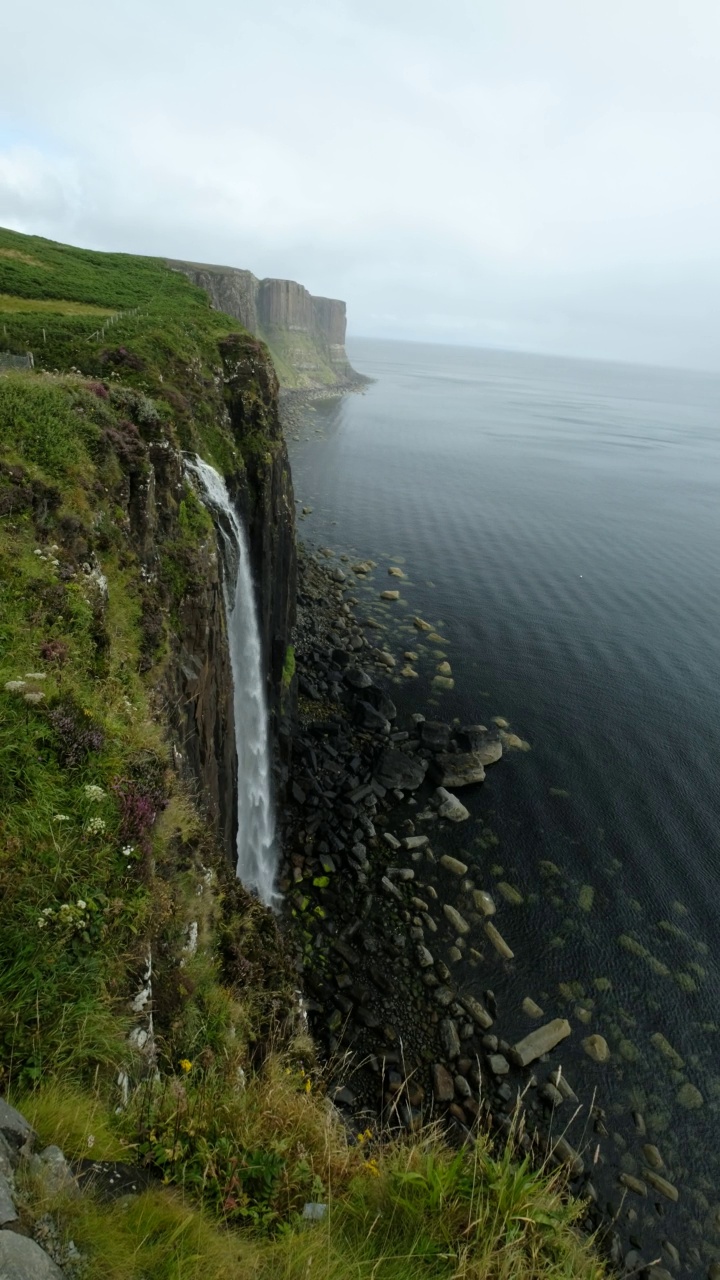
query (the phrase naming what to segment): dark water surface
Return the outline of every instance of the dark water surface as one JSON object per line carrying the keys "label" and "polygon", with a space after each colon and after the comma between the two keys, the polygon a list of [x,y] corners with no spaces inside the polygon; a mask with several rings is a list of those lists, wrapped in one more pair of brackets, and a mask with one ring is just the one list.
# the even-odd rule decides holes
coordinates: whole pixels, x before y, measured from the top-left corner
{"label": "dark water surface", "polygon": [[[385,624],[391,649],[417,651],[419,679],[396,677],[399,703],[441,718],[481,722],[500,714],[532,749],[507,753],[468,800],[473,816],[446,843],[465,850],[487,889],[500,879],[520,889],[523,906],[498,901],[498,924],[516,952],[516,962],[492,974],[506,1033],[531,1030],[519,1007],[524,994],[534,996],[549,1016],[568,1015],[575,1031],[562,1063],[607,1109],[607,1156],[626,1172],[643,1175],[642,1143],[655,1142],[681,1195],[678,1204],[629,1196],[620,1212],[636,1213],[639,1236],[673,1240],[683,1256],[683,1274],[706,1275],[709,1259],[720,1256],[720,1170],[715,1136],[720,1108],[720,778],[720,592],[718,491],[720,486],[720,378],[711,375],[467,349],[356,340],[348,344],[354,366],[378,380],[363,394],[316,405],[291,447],[296,494],[313,512],[300,523],[306,541],[379,562],[371,582],[357,584],[366,611]],[[613,1057],[604,1067],[590,1063],[579,1044],[592,1031],[607,1038]],[[430,684],[441,654],[451,663],[455,688],[437,695]],[[428,642],[411,624],[414,613],[428,619],[447,643]],[[380,590],[400,586],[402,601],[382,605]],[[649,1135],[639,1139],[630,1114],[642,1111]],[[408,577],[396,583],[386,575],[393,557]],[[699,1090],[703,1104],[688,1109],[688,1082]],[[680,1059],[651,1039],[660,1032]]]}

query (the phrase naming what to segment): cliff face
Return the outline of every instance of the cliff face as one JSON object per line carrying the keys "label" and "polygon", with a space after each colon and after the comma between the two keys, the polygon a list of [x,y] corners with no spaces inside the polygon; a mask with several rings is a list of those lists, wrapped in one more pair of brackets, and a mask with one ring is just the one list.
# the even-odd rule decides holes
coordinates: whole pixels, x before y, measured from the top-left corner
{"label": "cliff face", "polygon": [[246,270],[171,260],[168,265],[184,274],[209,294],[213,307],[238,319],[249,332],[262,338],[270,348],[280,384],[283,388],[308,389],[327,387],[346,387],[361,384],[365,379],[352,368],[345,352],[346,308],[344,301],[313,296],[298,282],[271,278],[259,280]]}

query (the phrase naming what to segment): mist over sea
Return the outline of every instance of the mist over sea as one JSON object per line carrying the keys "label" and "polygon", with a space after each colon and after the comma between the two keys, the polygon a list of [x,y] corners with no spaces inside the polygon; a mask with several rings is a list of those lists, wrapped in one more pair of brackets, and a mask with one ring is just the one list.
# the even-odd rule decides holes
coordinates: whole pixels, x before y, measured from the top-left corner
{"label": "mist over sea", "polygon": [[[483,785],[461,796],[474,815],[452,836],[491,888],[501,878],[523,894],[523,906],[503,908],[503,930],[517,953],[513,967],[497,961],[490,980],[502,1010],[503,1032],[527,1033],[519,1002],[529,994],[552,1016],[569,1016],[575,1032],[563,1061],[587,1091],[597,1085],[620,1170],[641,1173],[641,1150],[631,1112],[640,1111],[680,1194],[671,1235],[680,1249],[720,1244],[720,1165],[716,1143],[720,1101],[720,564],[720,379],[717,375],[481,350],[355,339],[347,344],[353,366],[377,380],[363,393],[315,405],[290,447],[296,495],[313,513],[300,520],[300,535],[310,544],[379,563],[371,583],[356,583],[365,610],[384,625],[393,652],[418,651],[417,680],[397,676],[393,696],[403,710],[466,723],[502,716],[532,749],[507,753]],[[604,1067],[590,1062],[578,1046],[589,1030],[605,1035],[613,1056]],[[640,1226],[662,1238],[663,1228],[652,1201],[634,1200]],[[451,663],[455,689],[437,695],[431,683],[441,653]],[[429,645],[411,625],[414,613],[428,619],[446,643]],[[399,585],[402,601],[382,605],[379,591]],[[386,575],[393,561],[408,577],[397,583]],[[675,1053],[658,1047],[659,1032]]]}

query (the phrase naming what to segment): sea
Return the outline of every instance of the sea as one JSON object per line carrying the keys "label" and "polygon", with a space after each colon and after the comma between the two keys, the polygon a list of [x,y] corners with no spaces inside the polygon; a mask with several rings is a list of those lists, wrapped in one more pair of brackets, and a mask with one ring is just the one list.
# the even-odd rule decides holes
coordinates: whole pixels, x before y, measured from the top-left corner
{"label": "sea", "polygon": [[[516,955],[511,964],[495,957],[490,980],[508,1039],[531,1030],[520,1006],[528,995],[551,1017],[568,1017],[574,1030],[561,1052],[564,1074],[594,1111],[558,1116],[557,1125],[597,1168],[601,1199],[650,1263],[649,1251],[678,1274],[704,1276],[720,1254],[720,593],[720,375],[464,347],[353,339],[347,344],[352,365],[375,380],[361,392],[308,405],[289,442],[302,540],[346,569],[361,614],[382,625],[375,633],[398,657],[391,688],[402,717],[414,710],[439,720],[491,724],[500,717],[511,744],[481,785],[461,792],[472,818],[448,835],[447,850],[462,855],[498,903],[497,924]],[[655,1191],[640,1197],[619,1184],[620,1173],[643,1178],[650,1144],[661,1154],[662,1174],[678,1191],[677,1203]],[[609,1045],[609,1062],[593,1062],[581,1042],[596,1033]],[[377,565],[366,578],[352,573],[351,563],[371,560]],[[399,588],[399,601],[381,601],[380,591]],[[431,624],[433,633],[417,631],[415,616]],[[438,687],[438,666],[454,686]]]}

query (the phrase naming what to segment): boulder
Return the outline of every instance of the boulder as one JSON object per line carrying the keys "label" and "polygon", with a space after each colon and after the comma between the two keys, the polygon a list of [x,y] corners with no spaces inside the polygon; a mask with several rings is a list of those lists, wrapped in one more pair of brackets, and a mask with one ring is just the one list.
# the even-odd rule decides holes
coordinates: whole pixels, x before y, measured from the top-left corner
{"label": "boulder", "polygon": [[368,689],[372,684],[371,677],[364,670],[354,667],[350,667],[344,671],[344,681],[351,687],[357,689]]}
{"label": "boulder", "polygon": [[10,1181],[0,1172],[0,1228],[17,1221],[18,1216],[14,1201]]}
{"label": "boulder", "polygon": [[399,600],[400,596],[399,590],[385,590],[380,593],[380,598],[384,600],[391,601]]}
{"label": "boulder", "polygon": [[514,958],[514,953],[503,937],[497,929],[490,921],[486,921],[484,927],[487,936],[495,949],[502,958],[510,960]]}
{"label": "boulder", "polygon": [[453,1077],[446,1067],[441,1064],[435,1064],[432,1069],[432,1082],[434,1099],[438,1103],[448,1103],[453,1101],[454,1095],[454,1081]]}
{"label": "boulder", "polygon": [[470,932],[470,926],[457,909],[449,904],[443,904],[443,912],[447,920],[456,933],[463,936]]}
{"label": "boulder", "polygon": [[441,1019],[439,1026],[439,1031],[442,1045],[446,1056],[449,1060],[453,1060],[459,1056],[461,1046],[458,1031],[455,1022],[451,1019]]}
{"label": "boulder", "polygon": [[0,1132],[7,1141],[11,1148],[19,1149],[27,1143],[31,1147],[36,1140],[37,1136],[27,1120],[17,1110],[2,1099],[0,1099]]}
{"label": "boulder", "polygon": [[447,788],[460,787],[482,782],[485,777],[485,770],[478,754],[473,752],[441,754],[437,755],[434,762],[434,767],[440,786]]}
{"label": "boulder", "polygon": [[468,867],[466,864],[448,854],[444,854],[440,859],[440,864],[447,870],[458,876],[462,876],[467,873]]}
{"label": "boulder", "polygon": [[375,779],[388,790],[416,790],[423,782],[427,766],[426,761],[408,755],[396,749],[389,749],[383,752],[375,767],[374,774]]}
{"label": "boulder", "polygon": [[456,796],[449,792],[444,787],[439,787],[436,792],[436,796],[441,802],[438,811],[440,817],[453,822],[459,822],[467,820],[470,816],[469,811]]}
{"label": "boulder", "polygon": [[463,995],[459,997],[459,1002],[471,1018],[484,1030],[488,1030],[493,1022],[493,1018],[481,1003],[471,995]]}
{"label": "boulder", "polygon": [[3,1280],[64,1280],[63,1273],[46,1252],[34,1241],[11,1230],[0,1231],[0,1275]]}
{"label": "boulder", "polygon": [[369,703],[360,699],[355,705],[355,720],[360,727],[369,731],[382,734],[389,734],[391,730],[390,722],[383,714]]}
{"label": "boulder", "polygon": [[446,752],[449,744],[451,731],[450,726],[442,722],[426,720],[419,726],[422,745],[435,752]]}
{"label": "boulder", "polygon": [[521,1067],[525,1067],[554,1048],[564,1039],[571,1034],[571,1028],[568,1020],[558,1018],[542,1026],[514,1045],[511,1052],[514,1062]]}
{"label": "boulder", "polygon": [[490,731],[484,725],[469,725],[461,727],[457,735],[460,744],[467,747],[469,751],[479,756],[483,765],[488,766],[498,761],[502,755],[502,744],[499,733],[495,730]]}
{"label": "boulder", "polygon": [[606,1040],[600,1034],[594,1034],[585,1038],[582,1042],[582,1047],[588,1056],[597,1063],[605,1063],[609,1060],[611,1055],[609,1047]]}
{"label": "boulder", "polygon": [[363,700],[372,706],[390,721],[396,720],[397,714],[397,709],[393,701],[378,686],[372,685],[363,690]]}
{"label": "boulder", "polygon": [[473,896],[474,904],[477,911],[484,916],[490,916],[496,913],[496,906],[491,896],[488,892],[480,890],[473,890]]}

